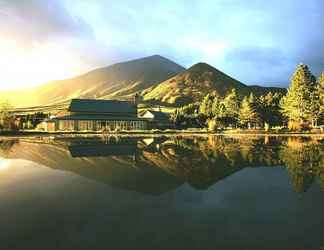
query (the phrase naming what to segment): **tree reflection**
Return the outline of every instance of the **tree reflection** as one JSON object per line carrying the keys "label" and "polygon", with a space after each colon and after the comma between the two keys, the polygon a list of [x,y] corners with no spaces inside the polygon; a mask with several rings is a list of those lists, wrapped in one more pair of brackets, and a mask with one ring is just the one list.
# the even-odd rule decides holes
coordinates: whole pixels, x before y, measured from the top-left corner
{"label": "tree reflection", "polygon": [[290,176],[293,187],[296,192],[305,192],[311,185],[314,181],[317,176],[321,182],[321,186],[323,186],[323,179],[324,155],[323,144],[321,140],[317,140],[306,138],[291,137],[284,144],[280,153],[280,157],[283,161],[287,168],[287,170]]}
{"label": "tree reflection", "polygon": [[259,136],[209,136],[132,137],[96,138],[64,138],[58,137],[53,140],[47,138],[11,140],[0,140],[0,156],[7,158],[16,158],[30,160],[52,168],[73,172],[91,179],[121,188],[125,188],[147,193],[160,194],[176,188],[186,182],[196,189],[206,189],[223,179],[245,168],[286,166],[293,188],[297,192],[306,192],[313,182],[319,180],[322,189],[324,186],[324,140],[320,137]]}
{"label": "tree reflection", "polygon": [[285,165],[291,179],[293,188],[297,192],[305,192],[311,185],[315,179],[319,179],[323,188],[324,144],[320,138],[280,137],[268,137],[252,136],[236,137],[210,136],[207,138],[197,138],[179,137],[173,138],[160,146],[160,152],[143,153],[147,161],[156,166],[162,168],[172,174],[183,178],[194,187],[201,189],[207,188],[219,180],[228,176],[246,167],[275,166]]}

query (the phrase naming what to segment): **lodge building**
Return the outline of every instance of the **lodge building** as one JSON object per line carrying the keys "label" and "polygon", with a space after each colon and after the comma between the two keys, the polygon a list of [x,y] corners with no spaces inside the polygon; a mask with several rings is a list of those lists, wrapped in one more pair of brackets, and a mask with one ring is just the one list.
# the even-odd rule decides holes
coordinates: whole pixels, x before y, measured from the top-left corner
{"label": "lodge building", "polygon": [[131,130],[143,130],[147,129],[147,119],[139,118],[137,114],[137,105],[136,101],[132,102],[127,101],[107,100],[81,99],[73,99],[70,104],[65,115],[59,116],[46,120],[39,125],[38,129],[50,132],[61,131],[108,131]]}

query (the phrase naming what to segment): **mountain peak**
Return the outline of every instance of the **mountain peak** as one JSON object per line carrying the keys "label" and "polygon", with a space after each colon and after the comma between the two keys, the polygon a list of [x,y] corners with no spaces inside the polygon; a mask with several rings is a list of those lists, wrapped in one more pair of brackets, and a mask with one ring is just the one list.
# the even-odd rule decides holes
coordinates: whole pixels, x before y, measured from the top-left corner
{"label": "mountain peak", "polygon": [[155,58],[157,58],[168,59],[158,54],[156,54],[148,57]]}
{"label": "mountain peak", "polygon": [[[18,93],[12,94],[10,100],[16,107],[23,107],[54,104],[66,102],[74,98],[84,98],[91,99],[95,98],[108,99],[129,99],[135,94],[166,80],[184,71],[186,69],[171,60],[158,55],[151,56],[118,63],[108,66],[96,69],[79,76],[68,79],[50,82],[39,87],[28,91],[28,93],[23,91]],[[3,96],[9,96],[5,93],[0,93],[0,98]],[[28,99],[22,97],[28,96]],[[23,99],[27,101],[19,101]]]}
{"label": "mountain peak", "polygon": [[191,66],[187,71],[207,71],[205,70],[212,71],[218,71],[217,69],[210,65],[204,62],[200,62],[198,63],[197,63]]}

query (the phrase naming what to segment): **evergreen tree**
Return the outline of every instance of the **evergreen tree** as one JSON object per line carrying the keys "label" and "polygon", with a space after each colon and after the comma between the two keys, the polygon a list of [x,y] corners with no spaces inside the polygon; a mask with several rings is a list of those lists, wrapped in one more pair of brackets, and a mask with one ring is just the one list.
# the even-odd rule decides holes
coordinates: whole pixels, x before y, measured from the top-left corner
{"label": "evergreen tree", "polygon": [[322,72],[318,80],[318,88],[317,90],[319,98],[319,107],[320,115],[320,119],[324,120],[324,72]]}
{"label": "evergreen tree", "polygon": [[226,116],[228,123],[235,124],[237,123],[239,113],[240,105],[239,99],[238,97],[235,89],[232,89],[231,93],[227,95],[224,99],[224,104],[225,108]]}
{"label": "evergreen tree", "polygon": [[310,71],[307,65],[299,64],[291,80],[291,84],[289,88],[286,96],[282,99],[281,106],[283,114],[291,121],[297,122],[301,124],[306,121],[311,121],[313,118],[313,111],[315,110],[314,105],[315,107],[316,103],[312,101],[314,97],[313,94],[316,88],[316,82],[315,78]]}
{"label": "evergreen tree", "polygon": [[215,118],[220,119],[224,118],[226,113],[226,109],[224,104],[220,98],[216,97],[215,97],[213,102],[212,109],[212,116]]}
{"label": "evergreen tree", "polygon": [[318,120],[319,120],[321,116],[320,96],[320,92],[319,85],[316,85],[316,88],[311,92],[310,93],[310,98],[309,103],[308,114],[309,120],[310,120],[313,127],[318,125]]}
{"label": "evergreen tree", "polygon": [[253,94],[251,93],[249,97],[244,97],[241,103],[240,109],[239,112],[239,121],[242,126],[246,127],[251,128],[252,124],[256,124],[255,125],[259,122],[259,117],[257,112],[255,108],[256,106],[256,101]]}
{"label": "evergreen tree", "polygon": [[213,103],[215,96],[212,94],[207,94],[204,98],[201,104],[199,109],[200,113],[201,113],[207,117],[212,117],[212,109]]}
{"label": "evergreen tree", "polygon": [[283,121],[283,119],[282,115],[280,111],[280,101],[282,97],[283,96],[278,93],[274,93],[270,92],[269,93],[259,98],[259,105],[258,109],[260,117],[260,121],[266,125],[266,124],[272,126],[281,125]]}

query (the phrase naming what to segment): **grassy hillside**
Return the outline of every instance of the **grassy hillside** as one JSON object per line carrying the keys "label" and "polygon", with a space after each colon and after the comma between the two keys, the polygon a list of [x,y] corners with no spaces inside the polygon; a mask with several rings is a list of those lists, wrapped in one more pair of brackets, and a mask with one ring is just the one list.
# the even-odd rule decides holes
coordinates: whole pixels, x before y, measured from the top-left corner
{"label": "grassy hillside", "polygon": [[258,86],[248,86],[205,63],[199,63],[194,65],[185,71],[165,81],[142,92],[145,100],[155,102],[159,102],[178,106],[189,103],[202,100],[202,99],[207,93],[216,92],[221,96],[226,96],[234,87],[240,95],[247,95],[251,92],[260,95],[272,91],[283,91],[282,89],[276,88],[269,88]]}
{"label": "grassy hillside", "polygon": [[72,98],[126,99],[132,98],[136,92],[140,92],[144,98],[146,107],[154,107],[151,105],[163,105],[169,108],[201,100],[207,93],[216,92],[221,96],[226,95],[231,89],[235,88],[240,95],[247,95],[251,92],[260,95],[272,91],[284,91],[283,89],[275,88],[267,88],[259,86],[248,86],[205,63],[199,63],[186,70],[179,65],[161,56],[156,55],[126,62],[119,63],[106,67],[97,69],[77,77],[64,80],[54,81],[29,90],[5,92],[0,92],[0,100],[9,100],[22,113],[34,110],[44,111],[48,110],[51,111],[60,110],[67,105]]}
{"label": "grassy hillside", "polygon": [[129,98],[139,91],[141,91],[169,78],[185,70],[183,67],[161,56],[156,55],[144,58],[116,64],[103,68],[98,69],[77,77],[69,79],[50,82],[39,87],[24,91],[20,91],[0,92],[0,99],[4,99],[8,100],[16,107],[24,107],[55,104],[65,102],[73,98],[94,98],[125,99]]}

